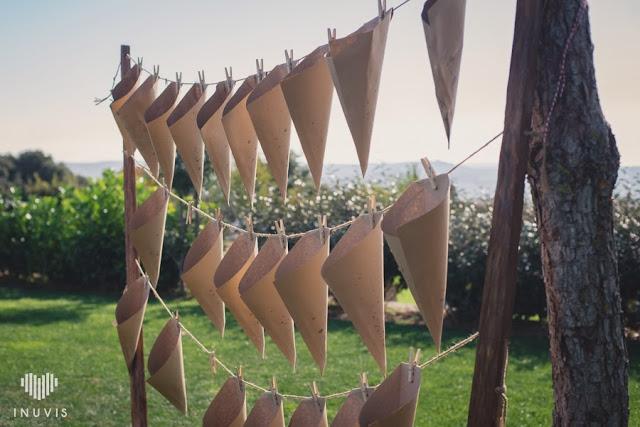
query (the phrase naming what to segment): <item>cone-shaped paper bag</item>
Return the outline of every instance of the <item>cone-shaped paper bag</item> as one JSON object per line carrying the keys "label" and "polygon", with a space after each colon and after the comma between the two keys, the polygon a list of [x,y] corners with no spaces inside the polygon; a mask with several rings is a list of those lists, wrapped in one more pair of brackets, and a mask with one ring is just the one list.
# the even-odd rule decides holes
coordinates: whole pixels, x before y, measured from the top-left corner
{"label": "cone-shaped paper bag", "polygon": [[209,406],[203,417],[203,427],[242,427],[247,417],[245,387],[244,383],[236,377],[230,377],[224,384],[215,397]]}
{"label": "cone-shaped paper bag", "polygon": [[175,145],[173,138],[167,125],[167,119],[174,110],[176,105],[179,92],[178,85],[172,81],[146,111],[144,117],[149,134],[159,162],[160,168],[163,173],[166,185],[171,189],[174,174],[175,162]]}
{"label": "cone-shaped paper bag", "polygon": [[296,356],[295,341],[293,321],[275,286],[275,273],[280,263],[287,253],[286,245],[280,236],[271,236],[265,243],[240,282],[239,291],[243,300],[288,360],[292,366],[295,366]]}
{"label": "cone-shaped paper bag", "polygon": [[282,198],[286,199],[288,176],[289,154],[291,127],[291,119],[280,84],[288,73],[287,64],[280,64],[273,69],[256,87],[247,99],[247,108],[270,170],[279,188]]}
{"label": "cone-shaped paper bag", "polygon": [[257,85],[256,77],[253,76],[246,79],[236,92],[227,103],[223,110],[222,123],[239,173],[242,180],[249,199],[253,200],[255,188],[255,182],[257,163],[257,147],[258,143],[257,136],[247,109],[246,102],[249,95]]}
{"label": "cone-shaped paper bag", "polygon": [[280,264],[276,272],[275,281],[277,289],[303,338],[314,360],[322,373],[326,363],[327,337],[327,316],[328,288],[321,274],[321,267],[329,253],[329,233],[325,228],[307,232],[298,241],[293,248]]}
{"label": "cone-shaped paper bag", "polygon": [[383,235],[380,226],[382,214],[365,214],[356,219],[345,234],[340,240],[325,262],[322,269],[322,275],[358,332],[383,373],[386,373],[385,331],[384,314],[383,239]]}
{"label": "cone-shaped paper bag", "polygon": [[128,367],[130,367],[137,347],[145,313],[149,292],[149,285],[146,277],[142,276],[133,282],[128,284],[116,307],[115,314],[116,318],[118,335],[124,357]]}
{"label": "cone-shaped paper bag", "polygon": [[156,286],[159,275],[168,202],[169,198],[169,194],[164,188],[160,188],[153,193],[137,208],[133,215],[130,223],[131,231],[131,240],[144,267],[147,274],[149,275],[152,286]]}
{"label": "cone-shaped paper bag", "polygon": [[282,397],[271,391],[262,394],[260,398],[255,403],[243,427],[285,427]]}
{"label": "cone-shaped paper bag", "polygon": [[129,155],[133,155],[136,149],[134,144],[125,128],[122,120],[117,113],[139,86],[142,83],[140,66],[134,65],[125,75],[123,79],[111,90],[113,101],[110,105],[110,108],[123,139],[124,150]]}
{"label": "cone-shaped paper bag", "polygon": [[361,410],[369,395],[373,392],[374,388],[368,388],[364,389],[355,389],[351,391],[337,413],[331,424],[331,427],[359,427],[359,417]]}
{"label": "cone-shaped paper bag", "polygon": [[181,330],[177,318],[171,318],[166,324],[156,339],[150,353],[148,360],[148,368],[150,376],[146,381],[159,392],[180,411],[185,414],[187,413],[187,400],[185,383],[184,370],[181,336]]}
{"label": "cone-shaped paper bag", "polygon": [[463,44],[466,0],[427,0],[422,11],[422,20],[434,82],[437,99],[448,140],[454,115]]}
{"label": "cone-shaped paper bag", "polygon": [[419,367],[402,363],[379,385],[366,401],[360,413],[360,425],[367,427],[371,426],[380,427],[413,427],[419,394],[421,381],[421,371]]}
{"label": "cone-shaped paper bag", "polygon": [[223,233],[217,223],[211,222],[205,226],[193,243],[185,258],[181,277],[210,320],[223,337],[225,326],[225,307],[223,302],[217,294],[213,281],[214,275],[223,255]]}
{"label": "cone-shaped paper bag", "polygon": [[330,52],[328,60],[336,89],[355,144],[363,176],[367,170],[371,139],[382,67],[389,24],[393,13],[389,10],[382,19],[376,17],[348,36],[340,39],[334,39],[329,42]]}
{"label": "cone-shaped paper bag", "polygon": [[310,399],[306,399],[301,402],[293,413],[288,426],[291,427],[328,427],[328,424],[326,410],[326,399],[322,398],[315,399],[311,398]]}
{"label": "cone-shaped paper bag", "polygon": [[221,261],[214,276],[214,283],[218,294],[232,313],[246,334],[257,348],[260,354],[264,356],[264,330],[256,318],[241,298],[239,291],[239,282],[257,255],[257,240],[247,233],[242,233],[235,240]]}
{"label": "cone-shaped paper bag", "polygon": [[384,217],[382,227],[385,237],[432,336],[438,350],[440,349],[447,276],[448,242],[449,230],[449,194],[450,182],[447,174],[436,176],[437,190],[433,188],[428,178],[412,183],[398,199]]}
{"label": "cone-shaped paper bag", "polygon": [[204,141],[205,147],[222,191],[227,202],[229,201],[231,168],[229,143],[222,124],[222,113],[225,106],[230,98],[231,91],[226,82],[221,82],[216,85],[216,89],[213,95],[204,103],[197,116],[197,123]]}
{"label": "cone-shaped paper bag", "polygon": [[177,151],[183,161],[188,174],[194,186],[197,195],[200,196],[202,191],[204,162],[204,144],[199,130],[196,123],[196,117],[206,98],[205,90],[199,83],[195,83],[184,96],[167,119],[167,124],[169,128],[176,145]]}
{"label": "cone-shaped paper bag", "polygon": [[303,59],[281,83],[282,90],[312,176],[317,191],[320,187],[333,91],[333,84],[326,56],[328,52],[328,45],[324,45],[317,48]]}

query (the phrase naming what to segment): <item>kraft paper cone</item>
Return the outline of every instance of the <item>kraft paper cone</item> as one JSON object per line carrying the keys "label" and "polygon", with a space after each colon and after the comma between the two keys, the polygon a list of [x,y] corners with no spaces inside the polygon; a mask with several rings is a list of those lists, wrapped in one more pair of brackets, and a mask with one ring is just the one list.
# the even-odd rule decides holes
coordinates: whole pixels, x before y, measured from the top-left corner
{"label": "kraft paper cone", "polygon": [[270,170],[278,186],[282,198],[286,200],[288,177],[289,154],[291,127],[291,119],[280,84],[288,73],[287,64],[280,64],[273,69],[256,87],[247,99],[247,108],[259,141],[266,158]]}
{"label": "kraft paper cone", "polygon": [[327,415],[326,412],[326,399],[320,397],[316,399],[311,398],[303,400],[298,406],[292,415],[288,427],[328,427]]}
{"label": "kraft paper cone", "polygon": [[466,0],[427,0],[421,14],[437,99],[448,141],[450,137],[450,131],[454,115],[464,36],[464,28]]}
{"label": "kraft paper cone", "polygon": [[361,389],[355,389],[351,391],[337,413],[331,424],[331,427],[359,427],[359,416],[362,408],[368,397],[373,392],[374,388],[366,388],[365,390]]}
{"label": "kraft paper cone", "polygon": [[150,353],[148,360],[148,368],[150,376],[146,381],[151,385],[159,392],[181,412],[186,415],[187,411],[187,400],[185,384],[182,346],[181,337],[181,330],[177,318],[171,318],[166,324],[156,339]]}
{"label": "kraft paper cone", "polygon": [[248,234],[242,233],[235,240],[221,261],[214,276],[214,283],[218,294],[232,313],[246,334],[257,348],[260,354],[264,357],[264,331],[262,326],[240,297],[239,286],[240,281],[256,256],[257,252],[257,240]]}
{"label": "kraft paper cone", "polygon": [[149,292],[149,288],[146,276],[142,276],[128,285],[117,304],[115,314],[117,326],[117,330],[120,343],[127,366],[131,367],[137,347],[147,304]]}
{"label": "kraft paper cone", "polygon": [[199,83],[195,83],[184,96],[167,119],[167,124],[176,145],[177,151],[183,161],[188,174],[193,184],[197,195],[200,196],[202,192],[204,161],[204,145],[196,120],[198,112],[204,103],[206,97],[205,90]]}
{"label": "kraft paper cone", "polygon": [[322,268],[322,275],[343,309],[353,323],[383,374],[386,374],[385,326],[384,319],[383,234],[380,226],[382,214],[365,214],[357,218],[329,255]]}
{"label": "kraft paper cone", "polygon": [[144,267],[147,274],[149,275],[152,286],[156,287],[159,275],[167,210],[169,198],[169,194],[164,188],[160,188],[153,193],[142,204],[138,206],[133,215],[130,224],[131,240]]}
{"label": "kraft paper cone", "polygon": [[231,172],[230,153],[230,149],[228,140],[222,124],[222,114],[225,106],[230,98],[231,91],[226,82],[221,82],[216,85],[216,89],[213,95],[204,103],[197,116],[197,124],[199,128],[210,160],[226,201],[229,202],[230,188],[231,183],[230,178]]}
{"label": "kraft paper cone", "polygon": [[329,253],[329,235],[328,230],[317,229],[307,232],[298,241],[278,267],[275,278],[276,288],[302,336],[314,360],[322,373],[326,363],[327,339],[327,318],[328,288],[321,274],[321,267]]}
{"label": "kraft paper cone", "polygon": [[317,48],[303,59],[281,83],[281,88],[294,124],[316,188],[319,191],[322,173],[333,92],[333,84],[326,56],[329,50],[327,44]]}
{"label": "kraft paper cone", "polygon": [[295,367],[296,359],[294,328],[293,321],[275,286],[275,276],[276,270],[287,253],[286,245],[280,236],[273,236],[268,238],[255,259],[244,275],[239,286],[239,291],[242,299],[287,359],[291,365]]}
{"label": "kraft paper cone", "polygon": [[236,377],[230,377],[223,385],[209,406],[203,417],[203,427],[242,427],[247,417],[245,387],[244,383]]}
{"label": "kraft paper cone", "polygon": [[363,176],[367,170],[371,139],[387,36],[389,25],[393,12],[389,10],[382,19],[377,17],[366,23],[353,33],[343,38],[329,40],[330,54],[328,60],[333,80],[351,133],[355,144]]}
{"label": "kraft paper cone", "polygon": [[113,102],[109,105],[119,130],[123,138],[123,144],[125,152],[130,155],[134,154],[136,149],[134,144],[125,128],[122,120],[117,113],[139,86],[142,82],[141,75],[141,68],[135,64],[125,75],[123,79],[112,89],[111,94],[112,92]]}
{"label": "kraft paper cone", "polygon": [[176,106],[179,93],[179,87],[175,82],[171,82],[145,112],[144,117],[149,134],[159,162],[160,168],[163,173],[166,185],[171,189],[174,174],[175,162],[175,144],[172,136],[167,124],[167,120]]}
{"label": "kraft paper cone", "polygon": [[257,80],[255,75],[246,79],[236,92],[227,103],[223,110],[222,123],[237,167],[249,199],[253,200],[255,189],[255,182],[257,163],[257,147],[258,143],[257,136],[247,109],[247,98],[257,85]]}
{"label": "kraft paper cone", "polygon": [[205,226],[193,243],[185,258],[181,277],[208,317],[223,337],[225,326],[225,308],[224,303],[217,294],[213,281],[214,275],[223,256],[223,233],[218,224],[211,222]]}
{"label": "kraft paper cone", "polygon": [[418,366],[402,363],[379,385],[366,401],[360,413],[360,425],[366,427],[372,426],[379,427],[413,427],[421,382],[421,371]]}
{"label": "kraft paper cone", "polygon": [[282,397],[271,391],[262,394],[260,398],[255,403],[243,427],[284,427],[285,425]]}
{"label": "kraft paper cone", "polygon": [[447,173],[436,176],[437,190],[433,189],[429,179],[420,180],[411,184],[392,206],[382,221],[382,230],[402,274],[405,279],[432,336],[438,351],[440,351],[445,296],[446,292],[448,249],[449,223],[449,195],[450,183]]}

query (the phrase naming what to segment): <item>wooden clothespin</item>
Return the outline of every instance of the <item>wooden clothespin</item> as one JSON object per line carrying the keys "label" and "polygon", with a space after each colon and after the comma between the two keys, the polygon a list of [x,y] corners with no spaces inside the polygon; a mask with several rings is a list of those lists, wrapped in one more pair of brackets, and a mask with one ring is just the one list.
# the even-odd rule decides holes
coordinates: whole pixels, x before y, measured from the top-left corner
{"label": "wooden clothespin", "polygon": [[369,385],[368,384],[368,380],[366,372],[362,372],[360,375],[360,388],[362,393],[365,400],[369,397],[368,394],[368,389]]}
{"label": "wooden clothespin", "polygon": [[242,391],[244,387],[243,371],[243,368],[241,364],[237,367],[236,374],[236,378],[238,379],[240,388]]}
{"label": "wooden clothespin", "polygon": [[409,353],[409,363],[410,367],[409,374],[409,382],[413,382],[415,377],[415,370],[417,367],[419,360],[421,351],[422,350],[418,349],[414,352],[413,346],[412,348],[411,346]]}
{"label": "wooden clothespin", "polygon": [[227,68],[226,66],[225,68],[225,83],[227,90],[227,91],[231,92],[232,88],[233,90],[234,83],[232,75],[232,67]]}
{"label": "wooden clothespin", "polygon": [[270,390],[273,395],[274,401],[276,405],[280,405],[279,395],[277,387],[277,383],[275,375],[272,378],[271,383]]}
{"label": "wooden clothespin", "polygon": [[327,28],[328,40],[330,42],[336,39],[336,30],[335,28],[331,29],[332,28]]}
{"label": "wooden clothespin", "polygon": [[204,91],[206,88],[206,83],[204,70],[200,70],[202,71],[198,71],[198,77],[201,88]]}
{"label": "wooden clothespin", "polygon": [[137,61],[136,62],[138,67],[142,68],[143,61],[143,57],[137,57]]}
{"label": "wooden clothespin", "polygon": [[368,202],[368,213],[370,214],[371,220],[371,226],[375,228],[376,216],[376,198],[375,194],[371,194],[369,197]]}
{"label": "wooden clothespin", "polygon": [[159,65],[153,65],[153,76],[155,80],[158,80],[159,77],[160,67]]}
{"label": "wooden clothespin", "polygon": [[264,69],[264,60],[262,59],[256,59],[256,64],[257,74],[256,72],[257,81],[259,82],[263,80],[265,76]]}
{"label": "wooden clothespin", "polygon": [[245,221],[247,229],[248,234],[251,240],[255,239],[254,231],[253,226],[253,220],[251,215],[250,215],[246,217]]}
{"label": "wooden clothespin", "polygon": [[173,316],[175,320],[179,321],[179,310],[175,310],[174,314]]}
{"label": "wooden clothespin", "polygon": [[421,157],[421,162],[427,176],[434,190],[437,190],[438,188],[436,180],[436,173],[432,165],[428,159],[427,157],[423,157],[422,159]]}
{"label": "wooden clothespin", "polygon": [[281,239],[281,243],[284,249],[287,250],[288,248],[288,242],[287,237],[285,231],[284,223],[282,219],[275,221],[275,226],[277,234],[279,235]]}
{"label": "wooden clothespin", "polygon": [[383,19],[385,15],[386,11],[386,0],[377,0],[378,6],[378,14],[380,19]]}
{"label": "wooden clothespin", "polygon": [[209,357],[210,364],[210,368],[213,375],[216,375],[217,373],[217,359],[215,355],[215,350],[212,350]]}
{"label": "wooden clothespin", "polygon": [[327,230],[327,218],[325,214],[320,214],[322,215],[318,215],[318,220],[320,235],[321,243],[324,245],[326,241],[326,236],[325,234]]}
{"label": "wooden clothespin", "polygon": [[286,62],[288,71],[290,73],[292,70],[294,66],[293,61],[293,49],[290,49],[289,51],[285,49],[284,53],[285,53]]}
{"label": "wooden clothespin", "polygon": [[223,215],[221,210],[218,206],[218,208],[216,208],[215,219],[216,224],[217,224],[219,229],[222,229],[223,227]]}
{"label": "wooden clothespin", "polygon": [[312,398],[318,405],[319,407],[320,405],[320,401],[319,399],[320,397],[317,385],[315,381],[312,381],[312,383],[310,385],[311,392]]}
{"label": "wooden clothespin", "polygon": [[185,223],[189,226],[192,222],[193,210],[193,202],[191,201],[189,201],[187,206],[187,210],[185,219]]}
{"label": "wooden clothespin", "polygon": [[182,72],[176,72],[176,82],[178,89],[180,89],[182,82],[181,84],[182,78]]}

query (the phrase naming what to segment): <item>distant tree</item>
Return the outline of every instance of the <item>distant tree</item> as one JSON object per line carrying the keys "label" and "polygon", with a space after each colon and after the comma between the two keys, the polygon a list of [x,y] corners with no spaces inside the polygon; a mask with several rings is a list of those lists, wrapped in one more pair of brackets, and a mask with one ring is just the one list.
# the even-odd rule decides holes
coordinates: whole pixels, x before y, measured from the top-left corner
{"label": "distant tree", "polygon": [[84,181],[73,174],[65,164],[55,162],[51,156],[44,154],[42,151],[37,150],[33,151],[24,151],[15,157],[12,155],[0,155],[0,190],[4,194],[13,186],[21,189],[24,194],[51,194],[57,191],[57,187],[61,185],[77,185]]}

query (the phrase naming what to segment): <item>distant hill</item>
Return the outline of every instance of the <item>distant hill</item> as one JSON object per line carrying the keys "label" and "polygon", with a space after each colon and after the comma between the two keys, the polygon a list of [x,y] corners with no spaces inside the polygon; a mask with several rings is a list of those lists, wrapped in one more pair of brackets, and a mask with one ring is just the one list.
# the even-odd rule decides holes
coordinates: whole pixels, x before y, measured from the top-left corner
{"label": "distant hill", "polygon": [[108,169],[117,170],[122,170],[122,161],[104,161],[102,162],[81,163],[79,162],[65,162],[65,164],[74,174],[89,178],[97,178],[101,176],[103,171]]}

